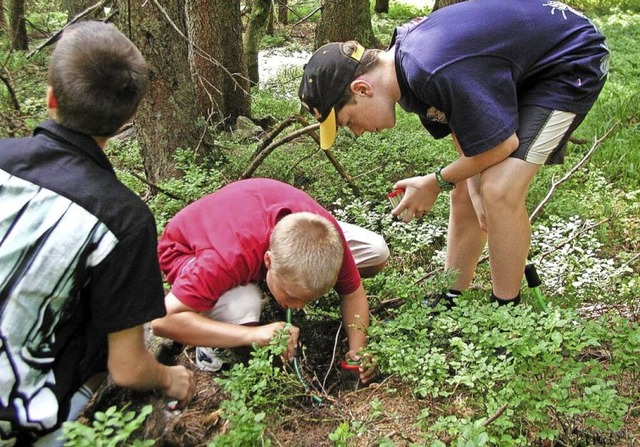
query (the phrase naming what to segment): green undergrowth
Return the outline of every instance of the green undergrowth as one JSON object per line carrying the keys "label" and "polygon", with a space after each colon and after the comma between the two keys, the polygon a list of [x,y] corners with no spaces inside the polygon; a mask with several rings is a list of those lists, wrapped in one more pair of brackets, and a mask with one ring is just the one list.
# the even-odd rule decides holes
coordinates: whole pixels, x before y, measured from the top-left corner
{"label": "green undergrowth", "polygon": [[640,327],[617,315],[604,315],[596,319],[585,319],[572,309],[552,308],[549,313],[541,312],[532,305],[524,305],[514,308],[499,308],[472,294],[460,300],[454,309],[435,316],[417,300],[409,301],[389,318],[375,321],[371,328],[369,349],[379,361],[382,372],[403,377],[424,407],[420,423],[426,440],[461,439],[468,427],[487,418],[506,406],[500,417],[481,430],[491,446],[527,445],[540,440],[558,440],[564,445],[577,445],[590,439],[599,445],[614,445],[623,437],[624,416],[639,396],[637,381],[640,364]]}

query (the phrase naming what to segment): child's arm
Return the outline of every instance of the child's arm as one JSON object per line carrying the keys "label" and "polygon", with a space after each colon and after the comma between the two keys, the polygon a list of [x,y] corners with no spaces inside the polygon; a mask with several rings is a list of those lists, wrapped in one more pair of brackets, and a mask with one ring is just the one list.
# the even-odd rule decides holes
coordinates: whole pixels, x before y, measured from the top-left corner
{"label": "child's arm", "polygon": [[[345,295],[341,295],[341,307],[343,319],[343,324],[347,334],[349,346],[349,351],[344,358],[355,360],[360,360],[359,353],[366,345],[366,340],[367,330],[369,326],[369,305],[363,285],[362,284],[353,292]],[[377,372],[373,358],[366,362],[363,362],[360,371],[360,379],[365,383],[373,378]]]}
{"label": "child's arm", "polygon": [[144,339],[144,327],[142,325],[112,333],[108,335],[108,370],[115,384],[122,387],[139,390],[160,389],[169,397],[177,399],[181,408],[190,402],[195,393],[195,385],[192,373],[183,366],[165,366],[156,361],[152,353],[147,350]]}
{"label": "child's arm", "polygon": [[[261,326],[240,325],[212,320],[179,301],[173,294],[169,293],[165,299],[167,313],[165,317],[152,321],[152,328],[155,335],[171,339],[187,345],[206,347],[229,348],[244,346],[251,346],[254,342],[261,346],[267,345],[275,333],[285,327],[285,321],[277,322]],[[291,335],[288,342],[290,357],[292,357],[299,338],[299,328],[290,325],[288,329]]]}

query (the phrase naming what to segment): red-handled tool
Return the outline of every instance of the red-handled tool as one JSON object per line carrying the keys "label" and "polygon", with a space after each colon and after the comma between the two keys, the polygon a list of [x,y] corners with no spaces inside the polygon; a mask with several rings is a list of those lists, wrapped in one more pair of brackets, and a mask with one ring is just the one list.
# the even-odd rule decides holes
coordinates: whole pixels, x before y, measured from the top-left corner
{"label": "red-handled tool", "polygon": [[360,366],[360,361],[356,361],[351,359],[347,360],[342,360],[340,364],[340,367],[345,370],[359,370]]}

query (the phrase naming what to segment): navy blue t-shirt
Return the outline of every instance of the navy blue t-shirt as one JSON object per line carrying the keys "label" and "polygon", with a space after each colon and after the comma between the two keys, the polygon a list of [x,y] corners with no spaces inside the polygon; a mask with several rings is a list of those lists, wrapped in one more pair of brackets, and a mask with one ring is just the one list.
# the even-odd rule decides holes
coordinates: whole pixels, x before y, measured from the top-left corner
{"label": "navy blue t-shirt", "polygon": [[531,0],[468,0],[439,10],[424,18],[396,28],[390,47],[395,47],[396,69],[402,95],[399,103],[403,109],[418,114],[425,128],[437,139],[454,132],[466,156],[482,153],[502,142],[518,129],[518,110],[520,106],[533,105],[580,114],[588,113],[602,87],[608,71],[609,55],[605,38],[583,14],[557,1]]}

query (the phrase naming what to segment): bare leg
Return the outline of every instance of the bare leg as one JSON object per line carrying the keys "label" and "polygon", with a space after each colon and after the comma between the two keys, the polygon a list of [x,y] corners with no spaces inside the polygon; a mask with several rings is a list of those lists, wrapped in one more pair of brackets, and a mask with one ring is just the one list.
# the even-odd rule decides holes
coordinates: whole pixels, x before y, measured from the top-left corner
{"label": "bare leg", "polygon": [[448,231],[447,250],[445,265],[445,270],[456,270],[459,274],[452,288],[462,291],[467,288],[472,281],[478,259],[486,243],[486,233],[481,229],[478,216],[469,195],[468,187],[466,182],[460,182],[456,188],[451,192],[450,214]]}
{"label": "bare leg", "polygon": [[525,205],[525,201],[530,183],[541,166],[513,158],[509,158],[483,172],[481,186],[487,229],[493,289],[494,295],[505,300],[514,298],[519,294],[530,243],[531,233],[528,215]]}

